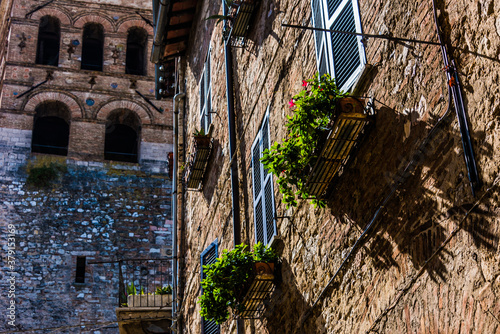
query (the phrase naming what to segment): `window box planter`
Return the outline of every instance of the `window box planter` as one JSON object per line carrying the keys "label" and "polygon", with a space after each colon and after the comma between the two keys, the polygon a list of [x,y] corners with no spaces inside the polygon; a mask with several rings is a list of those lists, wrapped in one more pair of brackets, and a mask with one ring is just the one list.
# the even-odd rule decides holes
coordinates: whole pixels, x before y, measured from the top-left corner
{"label": "window box planter", "polygon": [[201,283],[203,294],[199,297],[200,313],[205,320],[213,321],[218,324],[225,322],[230,316],[231,312],[242,318],[255,318],[262,314],[264,309],[264,301],[268,299],[274,288],[274,264],[279,259],[272,249],[259,242],[254,247],[254,251],[247,251],[245,244],[237,245],[232,251],[224,250],[215,263],[203,266],[204,277]]}
{"label": "window box planter", "polygon": [[254,265],[254,269],[253,274],[248,282],[247,288],[241,303],[243,309],[238,314],[239,317],[246,319],[254,319],[262,317],[265,307],[264,302],[270,299],[271,294],[275,288],[275,282],[274,263],[256,262]]}
{"label": "window box planter", "polygon": [[324,197],[335,176],[340,175],[342,168],[347,162],[353,153],[357,143],[361,140],[363,131],[366,125],[371,122],[373,113],[371,108],[365,108],[364,101],[348,96],[337,87],[334,79],[326,74],[320,78],[316,74],[311,80],[302,80],[304,89],[293,97],[289,102],[289,107],[294,108],[293,113],[286,125],[287,129],[287,136],[281,142],[275,142],[270,149],[264,150],[261,160],[265,168],[276,176],[279,189],[283,196],[283,201],[288,207],[297,205],[297,198],[310,199],[315,206],[325,207]]}
{"label": "window box planter", "polygon": [[242,47],[249,29],[251,20],[255,10],[260,3],[260,0],[241,0],[239,1],[234,1],[231,3],[227,17],[222,16],[218,16],[218,18],[227,18],[225,29],[225,39],[230,42],[232,46],[238,47]]}
{"label": "window box planter", "polygon": [[309,176],[304,184],[304,188],[311,197],[322,198],[335,176],[340,174],[343,167],[359,142],[361,140],[364,128],[372,121],[372,117],[365,112],[364,100],[348,97],[337,100],[339,112],[337,116],[333,118],[330,126],[324,130],[317,148],[318,155],[317,159],[312,160],[306,171]]}
{"label": "window box planter", "polygon": [[201,186],[206,168],[208,163],[210,154],[212,149],[213,139],[206,135],[195,135],[193,137],[192,152],[186,164],[186,169],[184,179],[188,189],[199,189]]}
{"label": "window box planter", "polygon": [[127,295],[127,307],[160,307],[171,306],[172,302],[172,294],[168,294],[164,295]]}

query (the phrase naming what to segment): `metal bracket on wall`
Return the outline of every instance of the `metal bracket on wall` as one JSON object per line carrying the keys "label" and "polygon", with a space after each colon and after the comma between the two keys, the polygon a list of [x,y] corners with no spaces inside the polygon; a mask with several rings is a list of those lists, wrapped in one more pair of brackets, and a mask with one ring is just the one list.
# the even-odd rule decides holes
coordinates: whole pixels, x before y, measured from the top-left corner
{"label": "metal bracket on wall", "polygon": [[47,79],[42,82],[32,87],[26,91],[16,97],[17,98],[19,98],[29,93],[37,88],[42,85],[48,82],[49,80]]}
{"label": "metal bracket on wall", "polygon": [[37,11],[45,7],[55,1],[56,0],[49,0],[49,1],[43,4],[36,7],[32,10],[25,14],[25,18],[27,18],[32,14]]}
{"label": "metal bracket on wall", "polygon": [[157,111],[160,113],[163,113],[164,110],[160,108],[159,108],[152,103],[151,100],[150,100],[145,96],[137,90],[134,91],[140,96],[150,105]]}

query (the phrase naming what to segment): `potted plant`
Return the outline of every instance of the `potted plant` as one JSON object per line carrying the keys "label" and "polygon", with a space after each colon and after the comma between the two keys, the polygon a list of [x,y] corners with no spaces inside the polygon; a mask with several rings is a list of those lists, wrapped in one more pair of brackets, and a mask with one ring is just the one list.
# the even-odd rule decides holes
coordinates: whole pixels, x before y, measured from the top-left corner
{"label": "potted plant", "polygon": [[311,199],[315,207],[325,207],[324,201],[315,195],[310,193],[307,182],[320,156],[322,147],[328,138],[335,122],[344,107],[353,109],[349,112],[360,112],[363,116],[363,108],[359,109],[359,101],[356,103],[336,86],[335,79],[326,74],[320,77],[316,74],[312,79],[302,81],[304,89],[290,100],[289,106],[294,109],[294,114],[288,117],[287,130],[287,136],[281,143],[275,142],[270,149],[264,150],[261,161],[266,169],[277,176],[277,183],[280,191],[283,195],[283,201],[287,207],[297,206],[297,198]]}
{"label": "potted plant", "polygon": [[221,257],[213,264],[204,266],[205,277],[201,282],[203,293],[199,300],[201,316],[208,320],[215,321],[218,325],[228,319],[231,311],[236,314],[244,312],[245,308],[243,301],[248,290],[250,288],[252,276],[261,274],[272,275],[266,268],[264,273],[255,270],[263,267],[263,263],[268,268],[274,268],[274,264],[278,258],[274,251],[269,247],[265,247],[261,242],[254,246],[253,252],[246,250],[247,246],[243,244],[236,246],[232,251],[224,250]]}

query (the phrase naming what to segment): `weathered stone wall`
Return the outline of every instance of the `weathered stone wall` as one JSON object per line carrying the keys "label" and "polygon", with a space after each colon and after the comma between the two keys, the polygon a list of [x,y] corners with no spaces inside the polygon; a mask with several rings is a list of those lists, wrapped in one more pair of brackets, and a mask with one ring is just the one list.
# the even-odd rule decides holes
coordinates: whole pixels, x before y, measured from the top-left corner
{"label": "weathered stone wall", "polygon": [[[118,305],[119,272],[118,263],[87,264],[84,284],[75,283],[76,256],[85,256],[87,262],[98,261],[115,261],[119,259],[160,258],[168,254],[171,246],[171,184],[168,175],[143,171],[136,167],[118,164],[67,160],[57,157],[42,155],[29,157],[29,148],[18,148],[8,141],[5,146],[1,144],[2,174],[0,181],[1,206],[2,250],[7,255],[7,226],[12,223],[17,231],[15,238],[16,315],[15,328],[3,321],[2,330],[65,327],[55,331],[59,333],[73,333],[80,330],[84,333],[118,333],[115,310]],[[32,166],[46,165],[51,162],[60,164],[67,167],[48,187],[40,187],[25,182]],[[0,289],[7,291],[10,270],[4,270]],[[6,294],[2,294],[1,304],[7,307],[10,301]],[[7,269],[7,256],[2,256],[3,266]],[[104,323],[106,328],[97,329],[96,323]],[[79,327],[81,323],[91,324],[91,328]],[[18,131],[23,136],[22,130],[12,130],[11,135]],[[170,277],[164,277],[164,283],[170,282]]]}
{"label": "weathered stone wall", "polygon": [[[499,4],[493,1],[473,2],[438,1],[439,20],[451,55],[456,59],[482,185],[473,198],[469,185],[458,125],[452,105],[448,114],[448,91],[440,47],[369,39],[365,43],[367,63],[373,68],[359,81],[360,94],[373,97],[377,114],[375,123],[350,165],[339,179],[325,209],[315,209],[305,200],[295,209],[285,210],[280,194],[276,193],[276,215],[289,217],[276,221],[283,242],[281,279],[263,320],[245,321],[245,333],[365,333],[371,330],[381,333],[423,332],[494,333],[500,330],[498,246],[500,215],[498,204],[499,151],[499,103],[496,98],[500,89],[497,73],[500,68],[500,33],[498,23]],[[311,24],[310,1],[262,1],[251,28],[246,47],[234,50],[235,85],[242,240],[251,245],[254,241],[250,148],[266,111],[269,106],[271,141],[278,141],[286,135],[286,116],[292,113],[288,106],[289,99],[302,89],[302,79],[310,78],[316,70],[314,39],[312,32],[281,27],[281,23]],[[184,197],[185,219],[182,234],[185,246],[183,319],[186,333],[200,332],[201,321],[197,301],[200,291],[200,253],[217,238],[220,249],[233,248],[224,65],[220,26],[202,19],[221,10],[218,1],[205,1],[201,6],[191,43],[193,47],[186,60],[187,95],[185,120],[188,152],[191,132],[199,126],[199,82],[209,40],[212,48],[212,88],[214,116],[214,148],[201,192],[187,192]],[[437,41],[431,3],[359,1],[363,32]],[[376,224],[332,284],[328,283],[364,230],[376,216]],[[234,320],[222,325],[222,333],[236,333]],[[439,126],[429,135],[437,120],[446,115]],[[416,150],[427,137],[429,142],[422,149]],[[393,186],[399,182],[399,188],[392,194]]]}

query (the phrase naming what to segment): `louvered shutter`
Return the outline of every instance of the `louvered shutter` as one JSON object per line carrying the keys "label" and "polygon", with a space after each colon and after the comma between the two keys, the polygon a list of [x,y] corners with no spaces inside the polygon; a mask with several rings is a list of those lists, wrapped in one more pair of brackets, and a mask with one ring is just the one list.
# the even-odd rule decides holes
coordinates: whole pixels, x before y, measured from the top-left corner
{"label": "louvered shutter", "polygon": [[209,127],[211,123],[211,80],[210,61],[211,55],[209,50],[206,61],[205,66],[205,72],[206,78],[205,82],[206,82],[205,86],[206,86],[205,90],[206,102],[206,109],[205,113],[206,119],[206,127],[205,132],[207,133]]}
{"label": "louvered shutter", "polygon": [[211,80],[210,61],[211,55],[209,49],[204,65],[199,87],[200,101],[200,126],[205,132],[207,135],[209,127],[211,123]]}
{"label": "louvered shutter", "polygon": [[[321,76],[329,71],[328,66],[327,40],[327,33],[322,31],[315,31],[314,35],[315,39],[316,52],[318,71],[320,76]],[[324,29],[324,17],[322,7],[322,0],[312,0],[311,4],[312,8],[312,12],[313,24],[314,27]]]}
{"label": "louvered shutter", "polygon": [[272,238],[276,234],[275,211],[274,196],[273,187],[272,174],[265,170],[260,160],[263,150],[269,147],[269,132],[268,113],[252,147],[252,175],[253,183],[254,205],[254,217],[256,242],[261,242],[266,245],[269,244]]}
{"label": "louvered shutter", "polygon": [[[343,90],[347,91],[352,85],[357,77],[360,73],[365,63],[364,49],[359,36],[335,33],[328,33],[329,37],[327,40],[328,50],[330,55],[329,64],[331,68],[331,74],[336,80],[337,85]],[[324,0],[323,4],[327,9],[324,18],[328,29],[333,30],[352,32],[361,32],[361,27],[359,15],[359,11],[356,0]]]}
{"label": "louvered shutter", "polygon": [[205,71],[203,71],[199,86],[200,104],[200,130],[203,129],[204,131],[205,127],[205,105],[206,107],[205,100]]}
{"label": "louvered shutter", "polygon": [[[215,263],[217,259],[217,239],[212,244],[203,251],[201,255],[201,279],[204,279],[206,276],[204,272],[203,265],[207,265]],[[213,321],[208,321],[202,318],[202,334],[220,334],[220,326]]]}

